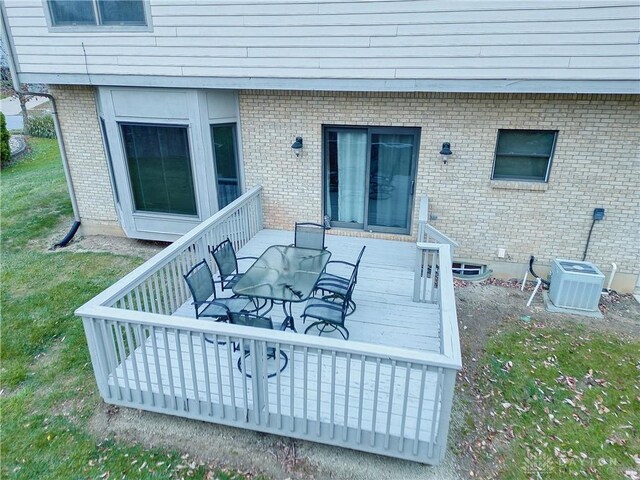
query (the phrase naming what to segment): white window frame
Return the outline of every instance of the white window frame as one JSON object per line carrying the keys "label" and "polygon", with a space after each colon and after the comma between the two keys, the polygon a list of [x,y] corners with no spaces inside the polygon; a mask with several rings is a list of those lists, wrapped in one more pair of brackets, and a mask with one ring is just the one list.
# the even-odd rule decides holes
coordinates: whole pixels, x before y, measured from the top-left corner
{"label": "white window frame", "polygon": [[[147,0],[141,0],[144,9],[145,21],[146,25],[105,25],[98,23],[89,25],[85,24],[73,25],[55,25],[51,12],[49,0],[43,0],[43,8],[48,26],[50,32],[107,32],[111,31],[148,32],[152,31],[150,2]],[[96,22],[100,22],[100,15],[97,0],[87,0],[92,2]]]}
{"label": "white window frame", "polygon": [[[559,132],[558,130],[536,129],[503,128],[502,128],[497,130],[491,177],[491,181],[519,182],[532,183],[548,183],[549,179],[550,171],[554,155]],[[519,131],[538,132],[553,133],[554,137],[550,153],[547,159],[547,166],[544,179],[529,179],[514,177],[504,178],[495,178],[495,169],[501,132],[517,132]]]}

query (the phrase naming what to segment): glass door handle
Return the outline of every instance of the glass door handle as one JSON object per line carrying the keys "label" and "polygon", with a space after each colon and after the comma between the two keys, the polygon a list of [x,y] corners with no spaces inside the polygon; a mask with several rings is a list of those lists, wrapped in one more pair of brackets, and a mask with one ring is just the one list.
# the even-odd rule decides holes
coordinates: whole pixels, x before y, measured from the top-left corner
{"label": "glass door handle", "polygon": [[415,180],[411,182],[411,195],[414,195],[415,191]]}

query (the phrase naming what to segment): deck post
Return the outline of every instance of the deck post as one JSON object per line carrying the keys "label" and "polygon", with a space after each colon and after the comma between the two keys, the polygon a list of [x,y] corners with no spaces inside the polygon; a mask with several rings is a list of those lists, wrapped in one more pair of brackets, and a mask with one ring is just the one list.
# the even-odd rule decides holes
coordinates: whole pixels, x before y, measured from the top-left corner
{"label": "deck post", "polygon": [[101,339],[95,328],[94,320],[90,318],[84,317],[82,319],[90,355],[91,361],[99,392],[104,400],[110,398],[108,383],[108,378],[109,374],[108,367],[108,363],[105,356],[106,354],[104,350],[106,342]]}
{"label": "deck post", "polygon": [[453,401],[457,371],[453,369],[447,368],[444,371],[444,375],[441,396],[438,431],[436,443],[439,448],[438,461],[443,461],[446,452],[449,428],[450,418]]}

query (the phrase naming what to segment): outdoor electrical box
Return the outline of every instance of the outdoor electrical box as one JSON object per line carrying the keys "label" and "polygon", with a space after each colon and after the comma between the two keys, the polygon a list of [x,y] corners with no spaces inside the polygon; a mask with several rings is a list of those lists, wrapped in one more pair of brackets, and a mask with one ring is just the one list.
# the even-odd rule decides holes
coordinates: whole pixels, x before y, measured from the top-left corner
{"label": "outdoor electrical box", "polygon": [[604,208],[595,208],[593,212],[593,220],[604,220],[605,210]]}
{"label": "outdoor electrical box", "polygon": [[589,311],[597,311],[605,277],[596,266],[589,262],[585,262],[561,259],[554,259],[551,268],[551,277],[549,289],[549,300],[557,307]]}

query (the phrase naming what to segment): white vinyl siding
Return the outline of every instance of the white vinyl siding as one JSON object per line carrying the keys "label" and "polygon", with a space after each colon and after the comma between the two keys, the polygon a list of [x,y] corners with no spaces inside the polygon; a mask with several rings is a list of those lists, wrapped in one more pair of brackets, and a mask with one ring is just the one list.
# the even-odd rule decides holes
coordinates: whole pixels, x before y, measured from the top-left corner
{"label": "white vinyl siding", "polygon": [[405,90],[419,90],[423,81],[430,81],[434,89],[449,90],[451,81],[501,81],[505,83],[531,81],[531,91],[545,91],[542,82],[637,82],[639,67],[640,4],[635,0],[569,0],[550,2],[508,0],[499,2],[485,0],[452,2],[443,0],[300,1],[268,0],[227,3],[179,0],[153,0],[147,5],[153,30],[145,32],[49,32],[41,0],[5,0],[5,7],[21,72],[28,80],[44,74],[75,75],[73,83],[88,83],[92,74],[105,81],[116,75],[161,76],[195,78],[214,83],[216,79],[251,79],[252,87],[281,88],[285,81],[324,81],[315,87],[329,87],[339,81],[364,80],[381,82],[379,90],[395,83]]}

